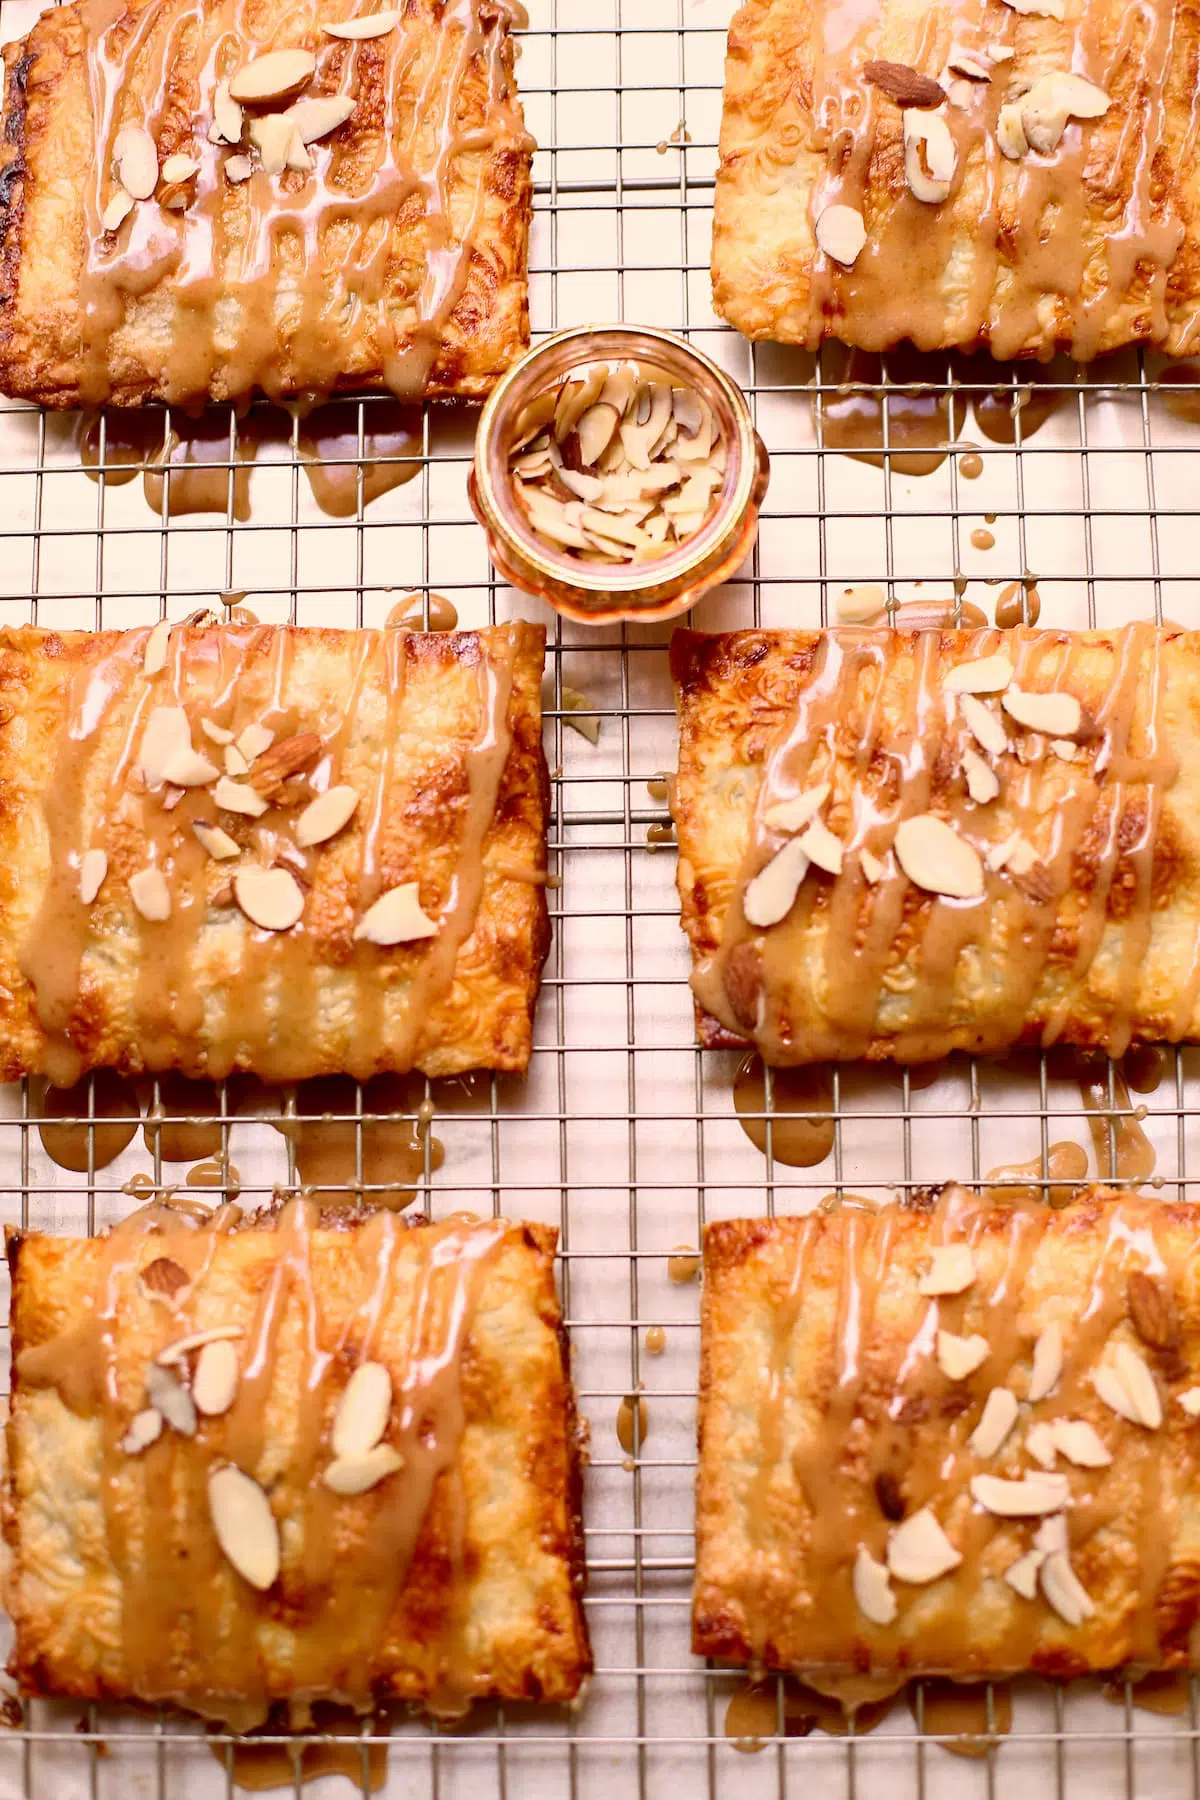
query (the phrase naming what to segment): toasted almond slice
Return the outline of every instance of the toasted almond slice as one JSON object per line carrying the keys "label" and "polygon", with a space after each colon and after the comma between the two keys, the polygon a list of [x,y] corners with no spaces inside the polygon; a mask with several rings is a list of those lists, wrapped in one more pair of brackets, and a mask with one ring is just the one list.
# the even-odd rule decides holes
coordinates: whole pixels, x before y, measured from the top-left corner
{"label": "toasted almond slice", "polygon": [[231,97],[229,80],[220,80],[216,86],[213,103],[213,122],[220,136],[233,145],[240,140],[244,122],[242,107]]}
{"label": "toasted almond slice", "polygon": [[1138,1423],[1154,1431],[1162,1424],[1163,1415],[1160,1395],[1152,1373],[1143,1355],[1130,1344],[1118,1343],[1113,1353],[1113,1363],[1131,1401]]}
{"label": "toasted almond slice", "polygon": [[977,852],[945,821],[931,812],[903,819],[897,829],[894,844],[896,855],[905,873],[914,884],[936,894],[959,899],[977,898],[984,893],[983,867]]}
{"label": "toasted almond slice", "polygon": [[963,765],[969,796],[978,804],[987,804],[996,799],[1000,791],[1000,782],[995,773],[978,752],[968,747],[963,751]]}
{"label": "toasted almond slice", "polygon": [[918,1291],[923,1297],[934,1297],[958,1294],[970,1287],[976,1279],[977,1271],[974,1256],[969,1245],[964,1243],[934,1245],[930,1250],[930,1267],[919,1280]]}
{"label": "toasted almond slice", "polygon": [[801,835],[800,842],[810,861],[813,865],[834,876],[839,876],[842,870],[844,851],[844,845],[819,818],[814,818]]}
{"label": "toasted almond slice", "polygon": [[639,386],[639,372],[637,366],[631,363],[623,363],[611,369],[600,395],[600,403],[613,407],[619,419],[630,407]]}
{"label": "toasted almond slice", "polygon": [[630,463],[636,468],[644,470],[651,466],[651,448],[659,438],[670,414],[672,403],[672,389],[664,383],[654,383],[647,389],[643,388],[642,396],[649,392],[649,413],[644,422],[639,423],[636,414],[622,420],[618,428],[622,445]]}
{"label": "toasted almond slice", "polygon": [[161,619],[151,629],[147,637],[143,654],[143,674],[151,678],[161,672],[166,666],[169,638],[171,628],[169,620]]}
{"label": "toasted almond slice", "polygon": [[640,527],[619,515],[603,512],[586,505],[580,516],[581,526],[615,542],[636,547],[641,545],[643,539]]}
{"label": "toasted almond slice", "polygon": [[275,732],[257,722],[252,722],[234,739],[236,747],[248,766],[267,751],[275,741]]}
{"label": "toasted almond slice", "polygon": [[887,1550],[887,1561],[890,1572],[895,1578],[912,1585],[925,1585],[950,1572],[962,1562],[962,1555],[952,1544],[930,1508],[926,1506],[902,1521],[890,1535]]}
{"label": "toasted almond slice", "polygon": [[155,1362],[163,1367],[172,1367],[185,1361],[192,1351],[200,1349],[213,1342],[238,1340],[245,1335],[243,1327],[223,1326],[208,1328],[191,1332],[167,1345],[156,1355]]}
{"label": "toasted almond slice", "polygon": [[134,198],[122,188],[117,188],[104,208],[101,218],[102,229],[106,232],[116,232],[135,206]]}
{"label": "toasted almond slice", "polygon": [[887,872],[886,864],[878,857],[868,849],[864,847],[859,851],[859,860],[864,876],[868,882],[874,884],[883,879]]}
{"label": "toasted almond slice", "polygon": [[1190,1418],[1200,1418],[1200,1386],[1193,1386],[1183,1391],[1177,1396],[1179,1404]]}
{"label": "toasted almond slice", "polygon": [[164,1421],[161,1413],[153,1406],[141,1410],[132,1417],[129,1428],[121,1440],[120,1447],[126,1455],[137,1455],[161,1436]]}
{"label": "toasted almond slice", "polygon": [[1005,862],[1005,866],[1012,875],[1021,876],[1028,874],[1038,861],[1036,849],[1018,832],[1009,842]]}
{"label": "toasted almond slice", "polygon": [[865,584],[845,589],[836,602],[836,616],[842,624],[857,624],[864,623],[886,609],[886,598],[883,588],[873,584]]}
{"label": "toasted almond slice", "polygon": [[79,894],[82,905],[89,906],[94,902],[107,875],[108,863],[107,853],[102,849],[94,848],[85,852],[80,861]]}
{"label": "toasted almond slice", "polygon": [[605,498],[606,484],[603,478],[564,468],[559,473],[559,478],[579,499],[592,504]]}
{"label": "toasted almond slice", "polygon": [[372,1488],[389,1475],[404,1467],[404,1457],[390,1444],[377,1444],[368,1452],[337,1458],[325,1468],[322,1479],[325,1485],[338,1494],[348,1496],[360,1494]]}
{"label": "toasted almond slice", "polygon": [[113,142],[113,162],[120,184],[134,200],[147,200],[153,195],[159,176],[157,149],[154,140],[144,128],[134,125],[127,125],[117,132]]}
{"label": "toasted almond slice", "polygon": [[576,423],[576,432],[579,442],[581,462],[588,468],[594,466],[613,441],[621,415],[615,406],[602,398],[580,415]]}
{"label": "toasted almond slice", "polygon": [[228,158],[224,165],[224,172],[226,180],[232,184],[237,184],[247,181],[253,175],[253,165],[249,157],[242,155],[236,155]]}
{"label": "toasted almond slice", "polygon": [[128,889],[135,908],[147,921],[156,922],[165,921],[171,914],[171,897],[166,881],[160,870],[151,866],[138,871],[129,879]]}
{"label": "toasted almond slice", "polygon": [[564,714],[563,724],[579,733],[595,746],[599,741],[602,723],[596,713],[596,702],[580,691],[563,683],[560,692],[561,706]]}
{"label": "toasted almond slice", "polygon": [[830,795],[831,785],[826,781],[807,789],[791,800],[778,802],[766,808],[763,814],[763,821],[771,830],[790,834],[800,831],[815,817]]}
{"label": "toasted almond slice", "polygon": [[1018,1594],[1031,1601],[1036,1597],[1039,1572],[1044,1561],[1046,1552],[1034,1549],[1025,1553],[1004,1571],[1004,1579]]}
{"label": "toasted almond slice", "polygon": [[386,9],[375,13],[362,15],[336,22],[322,24],[321,29],[326,35],[345,40],[360,41],[377,38],[387,34],[396,28],[400,18],[399,9]]}
{"label": "toasted almond slice", "polygon": [[1111,1465],[1112,1456],[1094,1427],[1087,1420],[1063,1418],[1050,1422],[1058,1450],[1067,1460],[1080,1467],[1097,1468]]}
{"label": "toasted almond slice", "polygon": [[163,775],[165,781],[178,788],[204,786],[218,779],[221,772],[209,759],[193,749],[190,743],[186,746],[179,746],[172,751],[163,764]]}
{"label": "toasted almond slice", "polygon": [[1065,17],[1065,0],[1004,0],[1015,12],[1026,15],[1034,15],[1050,17],[1061,20]]}
{"label": "toasted almond slice", "polygon": [[1052,739],[1049,747],[1052,753],[1062,761],[1069,762],[1075,760],[1079,752],[1079,746],[1069,740],[1059,739]]}
{"label": "toasted almond slice", "polygon": [[296,843],[302,848],[309,848],[323,843],[336,836],[354,815],[359,803],[358,791],[347,784],[339,784],[328,789],[308,804],[298,816],[295,826]]}
{"label": "toasted almond slice", "polygon": [[565,381],[559,391],[554,414],[553,441],[560,446],[575,429],[581,417],[597,403],[609,372],[607,365],[599,364],[589,369],[582,379]]}
{"label": "toasted almond slice", "polygon": [[302,99],[294,103],[284,116],[290,120],[304,145],[308,145],[323,139],[346,122],[354,112],[357,101],[350,95],[321,95]]}
{"label": "toasted almond slice", "polygon": [[943,681],[943,689],[948,692],[970,694],[990,694],[1002,692],[1012,683],[1015,671],[1011,660],[1003,654],[995,654],[959,663],[948,671]]}
{"label": "toasted almond slice", "polygon": [[354,938],[386,947],[436,936],[440,928],[439,923],[429,918],[421,908],[419,900],[419,883],[412,881],[397,886],[387,891],[369,907],[355,928]]}
{"label": "toasted almond slice", "polygon": [[269,803],[249,785],[223,777],[217,781],[214,790],[214,801],[219,808],[250,817],[261,817],[269,808]]}
{"label": "toasted almond slice", "polygon": [[1012,161],[1018,161],[1027,153],[1029,146],[1025,131],[1019,102],[1010,102],[1001,106],[997,119],[996,134],[997,145],[1004,157]]}
{"label": "toasted almond slice", "polygon": [[1077,735],[1082,723],[1082,708],[1076,696],[1063,692],[1031,692],[1012,686],[1003,694],[1001,704],[1013,719],[1022,726],[1054,738],[1066,739]]}
{"label": "toasted almond slice", "polygon": [[209,856],[216,860],[226,860],[240,855],[240,846],[222,827],[197,820],[192,827],[194,834]]}
{"label": "toasted almond slice", "polygon": [[990,44],[987,48],[987,55],[993,64],[1002,64],[1011,61],[1015,55],[1014,47],[1010,44]]}
{"label": "toasted almond slice", "polygon": [[354,1369],[343,1391],[334,1416],[331,1433],[331,1443],[335,1457],[365,1454],[378,1444],[386,1429],[392,1403],[392,1384],[390,1372],[386,1365],[367,1360]]}
{"label": "toasted almond slice", "polygon": [[138,766],[149,787],[161,786],[165,779],[165,765],[174,754],[191,748],[190,726],[186,712],[180,705],[154,707],[149,713],[143,732],[138,754]]}
{"label": "toasted almond slice", "polygon": [[1061,1376],[1063,1364],[1063,1343],[1061,1327],[1055,1320],[1042,1329],[1036,1341],[1034,1347],[1028,1393],[1029,1400],[1035,1403],[1047,1397],[1056,1386]]}
{"label": "toasted almond slice", "polygon": [[1078,1579],[1065,1554],[1055,1551],[1046,1555],[1039,1572],[1039,1581],[1043,1594],[1050,1605],[1069,1626],[1077,1627],[1096,1612],[1094,1604]]}
{"label": "toasted almond slice", "polygon": [[159,1412],[167,1423],[183,1436],[194,1436],[197,1428],[197,1414],[192,1396],[172,1372],[153,1362],[146,1371],[146,1390],[149,1401]]}
{"label": "toasted almond slice", "polygon": [[981,55],[970,51],[956,44],[951,50],[947,60],[948,67],[955,72],[975,80],[987,82],[991,80],[992,64]]}
{"label": "toasted almond slice", "polygon": [[743,898],[743,913],[748,923],[758,929],[766,929],[782,920],[790,911],[809,865],[809,858],[799,839],[795,838],[783,847],[747,885]]}
{"label": "toasted almond slice", "polygon": [[867,233],[863,216],[857,209],[843,204],[835,204],[824,209],[815,221],[814,234],[819,249],[832,260],[846,267],[852,267],[865,245]]}
{"label": "toasted almond slice", "polygon": [[192,157],[177,152],[166,158],[161,167],[161,178],[164,183],[174,184],[188,181],[199,172],[200,163]]}
{"label": "toasted almond slice", "polygon": [[1032,1471],[1020,1479],[1012,1480],[990,1475],[977,1475],[972,1477],[968,1486],[975,1502],[996,1517],[1036,1517],[1059,1511],[1067,1504],[1070,1494],[1068,1477]]}
{"label": "toasted almond slice", "polygon": [[977,697],[964,693],[959,702],[964,722],[981,749],[992,755],[1003,754],[1009,747],[1008,736],[1001,719]]}
{"label": "toasted almond slice", "polygon": [[297,48],[268,52],[244,65],[229,81],[228,89],[231,99],[239,103],[259,104],[282,98],[293,92],[311,79],[316,69],[316,57],[309,51]]}
{"label": "toasted almond slice", "polygon": [[294,126],[283,114],[267,114],[251,120],[248,130],[250,140],[258,150],[263,170],[270,175],[281,175],[287,168],[293,141],[298,139]]}
{"label": "toasted almond slice", "polygon": [[192,1397],[198,1412],[208,1416],[220,1416],[229,1410],[236,1395],[239,1377],[238,1355],[233,1342],[225,1338],[211,1340],[200,1349],[192,1380]]}
{"label": "toasted almond slice", "polygon": [[304,892],[288,870],[278,867],[267,869],[252,864],[238,870],[233,877],[234,896],[240,909],[254,924],[265,930],[282,933],[291,930],[302,917],[305,901]]}
{"label": "toasted almond slice", "polygon": [[1002,1448],[1018,1418],[1019,1406],[1015,1395],[1008,1387],[998,1386],[989,1392],[977,1425],[968,1439],[968,1448],[981,1459],[992,1457]]}
{"label": "toasted almond slice", "polygon": [[985,857],[985,866],[989,871],[998,872],[1006,867],[1010,856],[1021,839],[1021,835],[1014,832],[991,846]]}
{"label": "toasted almond slice", "polygon": [[888,1566],[874,1558],[863,1544],[857,1549],[853,1573],[853,1591],[858,1608],[870,1622],[883,1626],[891,1624],[897,1615],[898,1603],[891,1588]]}
{"label": "toasted almond slice", "polygon": [[1025,1436],[1024,1445],[1025,1451],[1043,1470],[1050,1471],[1054,1469],[1057,1459],[1058,1447],[1054,1432],[1050,1424],[1044,1421],[1039,1421],[1030,1426]]}
{"label": "toasted almond slice", "polygon": [[[724,469],[723,452],[718,459],[715,454],[716,424],[710,407],[703,397],[688,390],[695,404],[694,409],[688,408],[685,414],[690,421],[694,411],[699,413],[699,424],[693,429],[690,424],[680,423],[679,432],[674,447],[675,456],[681,464],[691,464],[719,461],[722,474]],[[672,410],[678,420],[680,397],[684,390],[672,389]]]}
{"label": "toasted almond slice", "polygon": [[226,774],[236,778],[248,775],[250,764],[235,743],[226,744],[224,754],[224,763]]}
{"label": "toasted almond slice", "polygon": [[936,1342],[936,1359],[942,1372],[949,1380],[958,1381],[964,1380],[986,1361],[990,1348],[986,1338],[977,1333],[964,1337],[943,1329],[938,1331]]}
{"label": "toasted almond slice", "polygon": [[950,191],[957,163],[957,151],[954,139],[944,118],[938,113],[908,107],[902,114],[906,181],[914,197],[925,203],[936,204],[946,199]]}
{"label": "toasted almond slice", "polygon": [[233,1464],[225,1464],[211,1470],[208,1477],[208,1502],[211,1521],[221,1550],[234,1569],[252,1586],[261,1591],[270,1588],[278,1576],[280,1564],[280,1543],[278,1526],[266,1495],[254,1480]]}

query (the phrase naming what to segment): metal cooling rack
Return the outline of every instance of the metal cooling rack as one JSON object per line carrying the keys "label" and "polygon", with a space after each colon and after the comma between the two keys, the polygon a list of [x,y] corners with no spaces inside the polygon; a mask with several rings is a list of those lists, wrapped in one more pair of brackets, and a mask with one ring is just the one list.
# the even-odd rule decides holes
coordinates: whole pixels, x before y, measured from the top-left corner
{"label": "metal cooling rack", "polygon": [[[487,1706],[457,1732],[400,1717],[390,1723],[387,1794],[494,1800],[832,1795],[859,1800],[1200,1795],[1200,1710],[1166,1720],[1102,1699],[1094,1685],[1018,1687],[1012,1734],[978,1762],[948,1757],[900,1705],[872,1736],[778,1738],[746,1756],[723,1736],[724,1706],[739,1680],[688,1657],[698,1292],[667,1280],[671,1248],[696,1242],[706,1219],[804,1207],[832,1188],[885,1194],[1041,1155],[1059,1137],[1091,1142],[1077,1091],[1037,1057],[1005,1070],[960,1060],[928,1087],[849,1069],[833,1075],[834,1151],[818,1170],[789,1169],[752,1148],[732,1114],[733,1057],[696,1052],[669,846],[646,842],[667,814],[645,783],[675,761],[664,630],[582,632],[549,616],[547,743],[553,778],[554,933],[528,1080],[430,1089],[446,1163],[419,1183],[428,1211],[500,1210],[557,1224],[581,1405],[593,1438],[586,1502],[596,1680],[572,1716]],[[826,445],[829,370],[774,346],[753,348],[720,327],[711,310],[707,258],[728,0],[535,0],[518,73],[538,151],[531,297],[535,329],[619,317],[685,330],[746,385],[775,467],[758,546],[740,579],[697,609],[700,627],[824,623],[842,586],[882,580],[896,601],[962,594],[989,611],[1000,583],[1036,575],[1045,623],[1107,625],[1150,614],[1199,624],[1193,430],[1164,411],[1154,359],[1135,354],[1089,373],[1049,371],[1065,403],[1032,440],[984,447],[984,474],[968,483],[954,457],[919,481],[833,454]],[[16,405],[0,410],[0,619],[89,628],[182,617],[223,590],[244,589],[263,620],[379,624],[399,591],[430,588],[452,597],[466,626],[538,611],[496,581],[463,494],[474,418],[451,411],[426,418],[416,479],[347,521],[324,519],[309,499],[293,441],[260,452],[251,521],[214,518],[150,514],[138,485],[88,481],[64,421]],[[0,1800],[203,1800],[234,1793],[231,1743],[175,1718],[34,1704],[0,1739]],[[27,1092],[10,1090],[0,1128],[3,1219],[49,1230],[95,1230],[130,1207],[122,1186],[139,1170],[166,1184],[184,1176],[135,1141],[112,1166],[68,1176],[44,1156]],[[1109,1071],[1110,1112],[1143,1111],[1164,1193],[1194,1195],[1196,1053],[1178,1051],[1156,1093],[1128,1102]],[[220,1094],[220,1149],[251,1205],[296,1180],[289,1141],[231,1086]],[[948,360],[925,368],[926,388],[947,393],[1016,376]],[[642,1390],[649,1430],[629,1459],[614,1434],[621,1397]],[[564,684],[588,694],[602,727],[595,747],[568,728]],[[317,1782],[318,1800],[368,1789],[369,1722],[359,1736],[360,1779]],[[27,31],[38,5],[0,0],[0,39]],[[371,1102],[355,1089],[347,1107],[361,1155]],[[1115,1142],[1111,1123],[1091,1166],[1108,1175]],[[969,539],[987,514],[997,543],[984,554]],[[646,1353],[649,1326],[666,1326],[665,1354]],[[230,416],[230,470],[241,426]]]}

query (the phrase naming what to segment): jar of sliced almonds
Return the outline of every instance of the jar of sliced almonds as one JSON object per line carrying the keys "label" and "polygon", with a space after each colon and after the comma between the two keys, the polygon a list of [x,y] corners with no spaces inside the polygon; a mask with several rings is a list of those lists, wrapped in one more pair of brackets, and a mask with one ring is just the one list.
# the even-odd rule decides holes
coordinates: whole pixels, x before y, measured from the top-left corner
{"label": "jar of sliced almonds", "polygon": [[616,326],[572,328],[545,341],[511,369],[494,390],[481,416],[468,486],[473,509],[487,532],[492,560],[512,584],[547,601],[563,615],[587,623],[665,619],[686,611],[709,589],[732,576],[750,552],[769,475],[768,456],[753,427],[746,399],[730,377],[682,339],[658,330]]}

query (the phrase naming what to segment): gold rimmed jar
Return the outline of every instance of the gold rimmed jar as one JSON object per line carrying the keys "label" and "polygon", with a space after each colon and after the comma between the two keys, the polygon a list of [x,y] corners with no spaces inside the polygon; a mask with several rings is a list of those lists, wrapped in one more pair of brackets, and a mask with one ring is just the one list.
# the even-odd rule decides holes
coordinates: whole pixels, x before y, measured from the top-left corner
{"label": "gold rimmed jar", "polygon": [[[753,426],[747,400],[735,382],[711,360],[674,334],[647,327],[573,327],[542,342],[509,370],[491,394],[480,419],[468,491],[473,510],[487,533],[491,557],[500,573],[515,586],[546,601],[567,618],[589,624],[670,619],[688,610],[707,591],[734,575],[752,547],[769,476],[768,455]],[[713,507],[701,528],[674,548],[652,559],[619,564],[588,563],[555,548],[534,532],[514,491],[509,456],[528,405],[567,377],[599,364],[644,364],[697,394],[709,407],[725,448],[725,471]]]}

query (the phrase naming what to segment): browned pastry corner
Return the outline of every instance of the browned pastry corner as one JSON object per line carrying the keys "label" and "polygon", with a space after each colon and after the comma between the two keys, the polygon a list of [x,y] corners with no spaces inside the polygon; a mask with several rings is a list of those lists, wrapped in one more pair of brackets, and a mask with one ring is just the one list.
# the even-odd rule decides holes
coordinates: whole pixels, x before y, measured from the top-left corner
{"label": "browned pastry corner", "polygon": [[[276,399],[382,386],[410,398],[484,394],[528,342],[527,263],[532,149],[516,95],[509,0],[404,0],[394,29],[356,42],[328,35],[325,28],[357,15],[354,1],[248,4],[248,0],[79,0],[47,11],[25,39],[5,48],[4,130],[0,131],[0,390],[51,406],[238,400],[260,388]],[[309,51],[316,72],[285,94],[240,110],[221,86],[266,52]],[[342,122],[300,112],[306,137],[271,141],[281,114],[333,95],[354,104]],[[124,216],[122,176],[140,195]],[[137,133],[139,155],[129,155],[127,132]]]}
{"label": "browned pastry corner", "polygon": [[524,1070],[531,1054],[532,1015],[549,938],[545,885],[548,781],[541,739],[542,627],[525,624],[432,634],[196,624],[100,634],[0,631],[0,1079],[41,1072],[63,1085],[88,1069],[169,1070],[219,1078],[242,1069],[272,1080],[417,1069],[436,1076],[478,1068]]}
{"label": "browned pastry corner", "polygon": [[1200,333],[1200,168],[1197,163],[1196,14],[1188,0],[1156,0],[1134,9],[1114,0],[1042,0],[1031,6],[890,0],[863,10],[844,0],[745,0],[730,26],[711,267],[717,310],[744,334],[815,348],[826,338],[878,352],[910,340],[925,351],[987,347],[998,357],[1050,357],[1058,348],[1083,361],[1130,344],[1155,344],[1176,355],[1193,350]]}
{"label": "browned pastry corner", "polygon": [[555,1231],[494,1220],[409,1228],[392,1212],[329,1228],[311,1201],[292,1201],[273,1218],[238,1227],[232,1206],[199,1227],[165,1204],[145,1208],[100,1240],[9,1233],[14,1368],[3,1526],[9,1554],[5,1599],[16,1628],[12,1667],[24,1695],[173,1703],[248,1730],[276,1703],[415,1701],[456,1716],[476,1698],[569,1701],[592,1666],[584,1615],[578,1431],[553,1270]]}
{"label": "browned pastry corner", "polygon": [[1200,1040],[1200,827],[1194,785],[1200,778],[1200,635],[1138,623],[1116,631],[877,631],[677,633],[671,645],[682,741],[673,804],[679,843],[678,881],[704,1043],[752,1043],[771,1065],[866,1058],[921,1063],[958,1050],[997,1055],[1017,1045],[1073,1044],[1121,1055],[1131,1042]]}
{"label": "browned pastry corner", "polygon": [[1059,1211],[1040,1204],[1006,1204],[957,1188],[924,1207],[846,1205],[808,1217],[715,1223],[705,1235],[693,1650],[698,1654],[797,1674],[835,1691],[850,1677],[900,1685],[914,1675],[979,1680],[1030,1671],[1061,1678],[1131,1666],[1141,1670],[1191,1668],[1200,1609],[1200,1278],[1193,1206],[1091,1188]]}

